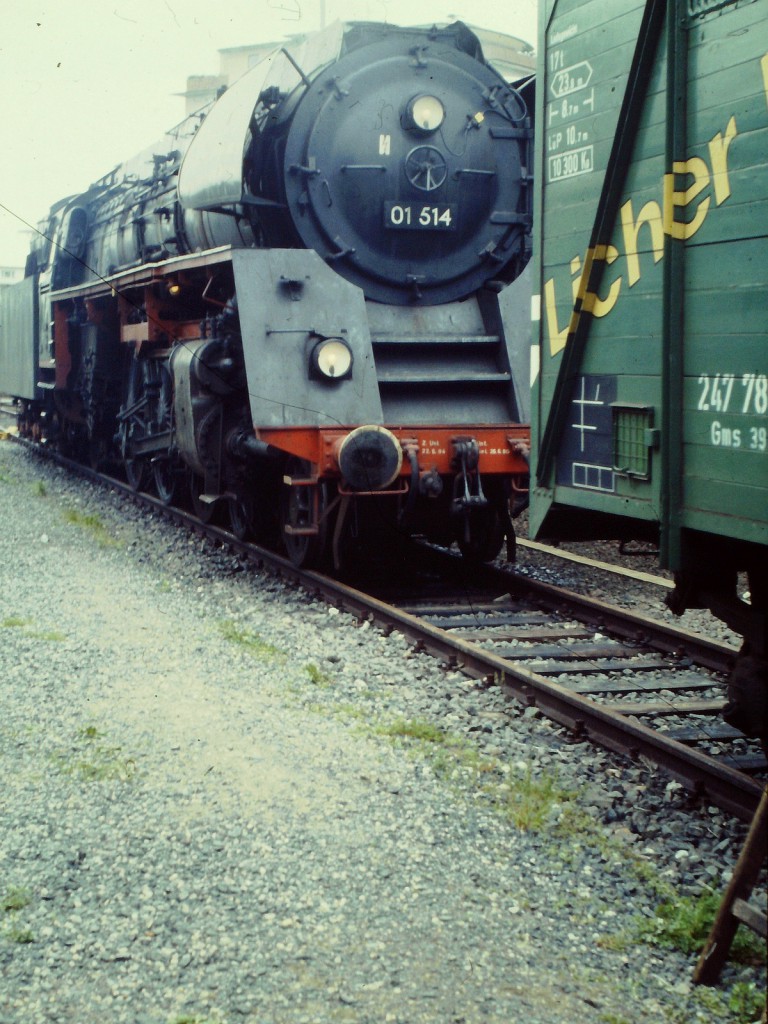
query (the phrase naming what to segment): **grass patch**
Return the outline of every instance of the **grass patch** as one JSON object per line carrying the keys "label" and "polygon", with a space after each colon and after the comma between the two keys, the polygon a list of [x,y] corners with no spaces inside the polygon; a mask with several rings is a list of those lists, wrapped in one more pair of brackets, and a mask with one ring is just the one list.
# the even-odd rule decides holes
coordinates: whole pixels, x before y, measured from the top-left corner
{"label": "grass patch", "polygon": [[120,746],[109,745],[103,741],[103,735],[93,724],[78,730],[74,747],[71,751],[54,755],[54,762],[63,774],[72,776],[81,781],[88,782],[115,781],[128,781],[135,775],[137,768],[135,760],[125,755]]}
{"label": "grass patch", "polygon": [[377,726],[372,730],[376,734],[388,737],[395,741],[406,741],[418,754],[426,759],[436,776],[446,782],[457,783],[464,787],[476,785],[479,779],[497,771],[497,762],[482,757],[476,747],[462,736],[448,732],[425,720],[400,718],[390,723]]}
{"label": "grass patch", "polygon": [[29,890],[25,888],[12,886],[8,888],[5,895],[2,899],[0,906],[4,912],[15,912],[24,908],[30,904],[32,898]]}
{"label": "grass patch", "polygon": [[33,486],[33,493],[37,496],[42,497],[46,497],[48,493],[46,485],[43,481],[37,481]]}
{"label": "grass patch", "polygon": [[510,780],[498,788],[496,801],[500,810],[518,829],[525,831],[539,831],[548,823],[554,811],[574,800],[576,793],[562,788],[556,774],[545,773],[535,778],[530,764],[521,778]]}
{"label": "grass patch", "polygon": [[[668,882],[660,878],[657,866],[617,836],[605,831],[574,802],[565,804],[559,819],[553,830],[555,835],[569,841],[561,846],[558,855],[566,862],[570,856],[578,857],[580,848],[588,846],[596,850],[604,861],[620,864],[659,901],[653,917],[637,915],[630,926],[612,934],[601,936],[596,943],[601,948],[618,952],[625,951],[638,942],[679,951],[687,956],[698,954],[704,947],[722,899],[722,893],[709,889],[696,897],[684,897]],[[729,955],[729,961],[755,966],[766,963],[765,942],[745,926],[737,930]]]}
{"label": "grass patch", "polygon": [[28,944],[34,942],[34,937],[30,928],[19,923],[16,918],[18,914],[32,902],[32,896],[29,890],[23,887],[9,886],[0,901],[0,908],[4,914],[9,914],[3,929],[4,936],[9,942],[17,944]]}
{"label": "grass patch", "polygon": [[349,703],[339,703],[333,707],[332,712],[336,717],[347,719],[354,721],[368,721],[369,716],[366,710],[355,704]]}
{"label": "grass patch", "polygon": [[[643,941],[651,945],[678,950],[686,955],[697,954],[703,949],[722,900],[722,894],[710,888],[695,899],[674,895],[657,906],[654,918],[639,918],[636,935]],[[764,942],[748,928],[740,927],[737,931],[730,949],[729,959],[736,962],[753,965],[764,964],[766,960],[766,951]]]}
{"label": "grass patch", "polygon": [[[692,992],[684,1007],[665,1012],[664,1020],[665,1024],[689,1024],[693,1021],[717,1020],[733,1024],[751,1024],[762,1019],[761,1014],[765,1005],[765,994],[754,982],[737,982],[727,991],[701,986]],[[620,1024],[625,1024],[624,1019],[619,1017]]]}
{"label": "grass patch", "polygon": [[4,618],[0,624],[1,628],[15,629],[13,628],[25,629],[31,624],[30,620],[12,616],[13,617]]}
{"label": "grass patch", "polygon": [[225,1024],[217,1008],[213,1008],[211,1012],[200,1015],[193,1013],[182,1013],[168,1019],[168,1024]]}
{"label": "grass patch", "polygon": [[267,659],[276,658],[284,658],[285,654],[279,648],[265,640],[257,633],[239,626],[230,620],[225,620],[219,623],[219,629],[221,634],[226,640],[256,656]]}
{"label": "grass patch", "polygon": [[332,688],[334,680],[328,674],[324,672],[314,663],[309,663],[304,667],[311,683],[316,686],[322,688]]}
{"label": "grass patch", "polygon": [[29,944],[34,942],[34,935],[29,927],[17,924],[16,922],[12,922],[5,930],[5,936],[10,942],[18,944]]}
{"label": "grass patch", "polygon": [[71,525],[75,526],[87,533],[102,547],[118,546],[118,542],[111,536],[100,517],[95,514],[85,514],[76,509],[68,508],[63,511],[64,520]]}
{"label": "grass patch", "polygon": [[60,631],[56,630],[41,631],[31,630],[26,633],[32,638],[50,642],[61,642],[67,639],[66,635]]}
{"label": "grass patch", "polygon": [[449,733],[427,721],[401,718],[375,729],[376,733],[398,740],[403,739],[411,742],[428,760],[437,776],[448,781],[478,786],[494,808],[521,830],[536,831],[545,826],[556,808],[574,799],[575,793],[564,790],[559,784],[556,776],[545,774],[535,779],[530,765],[521,779],[505,779],[496,760],[484,757],[471,742],[460,736]]}
{"label": "grass patch", "polygon": [[441,745],[447,743],[449,738],[447,733],[431,723],[422,720],[410,719],[406,720],[401,718],[387,725],[380,726],[375,730],[378,734],[387,736],[391,738],[403,738],[417,741],[423,744],[434,744]]}
{"label": "grass patch", "polygon": [[727,996],[727,1003],[729,1011],[734,1014],[733,1024],[748,1024],[759,1019],[765,1005],[766,999],[765,992],[760,990],[756,984],[751,982],[736,982]]}
{"label": "grass patch", "polygon": [[0,628],[9,629],[19,629],[26,636],[36,639],[55,642],[59,642],[66,639],[66,634],[56,630],[39,630],[31,628],[32,624],[31,620],[18,617],[8,617],[0,621]]}
{"label": "grass patch", "polygon": [[214,1017],[201,1017],[194,1015],[182,1015],[170,1019],[169,1024],[222,1024],[221,1020],[218,1016]]}
{"label": "grass patch", "polygon": [[[315,701],[301,701],[301,709],[311,714],[344,722],[351,726],[355,724],[355,732],[364,735],[369,734],[371,729],[367,728],[369,717],[366,711],[356,705],[342,702],[329,704]],[[357,726],[361,722],[365,725]]]}

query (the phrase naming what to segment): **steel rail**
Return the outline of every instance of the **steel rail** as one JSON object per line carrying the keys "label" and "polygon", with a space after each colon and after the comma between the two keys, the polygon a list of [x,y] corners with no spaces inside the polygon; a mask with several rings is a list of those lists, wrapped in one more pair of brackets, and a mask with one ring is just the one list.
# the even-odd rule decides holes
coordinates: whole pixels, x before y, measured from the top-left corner
{"label": "steel rail", "polygon": [[732,645],[712,640],[699,634],[617,606],[611,605],[548,583],[519,576],[491,566],[483,567],[482,579],[512,588],[518,593],[536,594],[551,606],[561,605],[570,609],[575,609],[580,620],[605,629],[625,638],[640,641],[656,649],[667,653],[690,656],[701,666],[719,672],[728,673],[738,652]]}
{"label": "steel rail", "polygon": [[561,547],[557,547],[540,542],[517,537],[516,542],[517,547],[548,556],[560,561],[570,562],[628,578],[655,586],[670,590],[674,588],[674,581],[652,574],[616,565],[600,560],[596,560],[576,553]]}

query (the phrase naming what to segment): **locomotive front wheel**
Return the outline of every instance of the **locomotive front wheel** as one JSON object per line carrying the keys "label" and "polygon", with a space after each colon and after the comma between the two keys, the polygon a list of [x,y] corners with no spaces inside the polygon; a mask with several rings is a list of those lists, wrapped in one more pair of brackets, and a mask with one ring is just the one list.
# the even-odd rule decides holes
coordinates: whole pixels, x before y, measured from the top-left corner
{"label": "locomotive front wheel", "polygon": [[[327,546],[327,524],[324,515],[327,505],[326,485],[322,483],[293,485],[282,484],[280,518],[284,545],[289,558],[296,567],[319,568],[323,564]],[[310,476],[311,468],[307,462],[292,457],[287,464],[285,476],[298,478]]]}
{"label": "locomotive front wheel", "polygon": [[127,481],[132,489],[136,491],[145,491],[148,486],[150,478],[150,468],[144,458],[134,458],[126,457],[123,461],[124,469]]}
{"label": "locomotive front wheel", "polygon": [[165,505],[169,506],[177,503],[179,498],[179,474],[171,458],[155,460],[152,465],[152,474],[156,493],[161,502]]}
{"label": "locomotive front wheel", "polygon": [[121,409],[120,446],[125,474],[130,487],[136,491],[144,491],[148,489],[151,477],[151,468],[146,458],[133,455],[133,442],[145,438],[149,432],[147,384],[154,372],[154,363],[139,357],[134,353],[131,359],[123,408],[128,411],[124,417]]}
{"label": "locomotive front wheel", "polygon": [[[173,431],[173,382],[167,362],[157,362],[153,363],[153,378],[157,378],[152,391],[154,399],[150,404],[153,422],[150,430],[160,433]],[[169,450],[166,456],[157,458],[152,463],[152,474],[156,493],[163,504],[170,505],[177,503],[182,475],[178,461]]]}
{"label": "locomotive front wheel", "polygon": [[254,499],[250,496],[238,495],[229,499],[228,506],[229,519],[232,532],[240,541],[257,536],[256,519],[256,509]]}

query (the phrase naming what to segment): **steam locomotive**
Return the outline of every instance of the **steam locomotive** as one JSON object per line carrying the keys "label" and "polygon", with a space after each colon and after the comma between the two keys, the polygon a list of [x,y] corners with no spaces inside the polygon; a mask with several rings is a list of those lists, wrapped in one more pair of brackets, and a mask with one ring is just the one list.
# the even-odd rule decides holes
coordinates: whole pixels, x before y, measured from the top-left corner
{"label": "steam locomotive", "polygon": [[281,541],[295,564],[343,564],[362,546],[380,546],[402,532],[458,544],[467,558],[489,559],[498,552],[527,493],[529,278],[525,271],[531,251],[531,82],[515,89],[485,62],[477,37],[462,23],[427,29],[368,23],[337,24],[292,46],[278,48],[197,115],[191,116],[149,150],[52,208],[29,255],[25,279],[0,298],[0,391],[17,396],[21,433],[48,440],[96,465],[118,460],[135,489],[152,489],[168,504],[188,492],[197,514],[207,519],[225,508],[235,534]]}

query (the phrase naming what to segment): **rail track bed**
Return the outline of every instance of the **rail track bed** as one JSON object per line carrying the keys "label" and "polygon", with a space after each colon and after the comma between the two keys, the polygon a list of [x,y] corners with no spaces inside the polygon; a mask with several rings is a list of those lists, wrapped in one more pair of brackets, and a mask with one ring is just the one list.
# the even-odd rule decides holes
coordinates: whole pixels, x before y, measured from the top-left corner
{"label": "rail track bed", "polygon": [[[586,625],[562,611],[531,613],[528,602],[508,598],[488,605],[478,605],[470,616],[454,605],[414,604],[406,609],[454,638],[486,652],[494,680],[517,699],[536,706],[579,735],[584,734],[619,752],[635,756],[640,752],[664,766],[691,789],[705,789],[716,802],[742,816],[750,816],[761,787],[749,783],[753,775],[766,771],[765,757],[740,732],[717,719],[723,705],[721,681],[684,655],[657,653],[647,641],[624,642]],[[472,657],[479,666],[481,655]]]}
{"label": "rail track bed", "polygon": [[415,579],[410,596],[402,592],[388,597],[399,614],[379,612],[400,630],[407,624],[410,637],[450,663],[501,687],[512,699],[537,708],[575,733],[633,758],[641,755],[660,765],[692,791],[706,792],[712,801],[746,820],[750,818],[759,800],[767,765],[761,746],[722,721],[724,678],[735,652],[730,646],[572,592],[492,567],[475,568],[471,572],[456,558],[453,566],[444,568],[442,597],[434,576],[428,579],[429,596]]}
{"label": "rail track bed", "polygon": [[736,651],[731,646],[515,572],[506,567],[474,566],[447,552],[417,545],[381,566],[367,566],[353,586],[315,572],[298,569],[282,556],[236,537],[213,522],[203,522],[186,510],[167,506],[149,494],[137,492],[123,482],[54,456],[59,462],[237,553],[243,561],[266,566],[340,607],[389,631],[399,630],[417,646],[467,674],[499,687],[513,701],[536,709],[575,734],[631,758],[642,757],[660,766],[692,792],[705,794],[710,802],[746,821],[751,818],[759,800],[768,767],[759,744],[723,722],[724,679]]}

